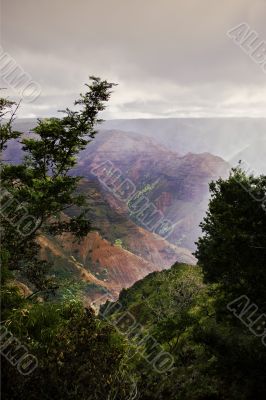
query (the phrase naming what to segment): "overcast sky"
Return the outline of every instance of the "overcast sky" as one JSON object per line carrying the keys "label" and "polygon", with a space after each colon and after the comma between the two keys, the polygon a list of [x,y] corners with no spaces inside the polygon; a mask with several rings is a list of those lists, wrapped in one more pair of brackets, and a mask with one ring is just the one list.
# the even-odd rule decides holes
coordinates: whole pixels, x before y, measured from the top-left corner
{"label": "overcast sky", "polygon": [[[41,96],[32,103],[23,102],[19,116],[28,117],[56,115],[56,111],[72,104],[90,75],[95,75],[118,83],[104,116],[106,118],[229,116],[265,116],[266,102],[266,74],[258,64],[227,36],[227,31],[244,22],[257,32],[260,40],[266,40],[266,0],[92,0],[1,0],[1,46],[32,79],[41,86]],[[9,96],[16,96],[16,90],[8,88]],[[1,87],[8,87],[7,82],[1,82]]]}

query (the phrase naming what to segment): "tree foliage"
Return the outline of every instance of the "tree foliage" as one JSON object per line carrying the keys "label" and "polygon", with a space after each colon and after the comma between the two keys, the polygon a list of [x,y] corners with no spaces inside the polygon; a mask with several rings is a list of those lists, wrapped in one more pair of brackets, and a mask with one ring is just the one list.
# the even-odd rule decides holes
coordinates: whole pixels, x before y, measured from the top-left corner
{"label": "tree foliage", "polygon": [[266,278],[265,268],[266,256],[266,212],[263,201],[266,197],[266,176],[255,177],[246,175],[239,167],[231,171],[230,177],[226,180],[221,179],[210,184],[211,198],[207,214],[201,225],[203,236],[198,241],[196,255],[198,262],[202,266],[206,282],[218,283],[226,294],[232,298],[245,294],[262,307],[266,307],[266,298],[265,294]]}
{"label": "tree foliage", "polygon": [[[59,234],[65,232],[72,232],[78,238],[87,234],[91,228],[91,222],[86,219],[86,204],[85,197],[77,193],[77,187],[81,177],[72,177],[70,171],[76,165],[78,153],[89,143],[96,133],[96,126],[101,121],[97,114],[105,108],[105,104],[110,97],[113,84],[92,76],[90,84],[86,85],[87,90],[75,103],[77,110],[62,110],[63,118],[50,118],[39,120],[37,125],[33,130],[33,137],[21,137],[22,148],[25,154],[24,162],[20,165],[2,164],[2,172],[1,176],[2,188],[1,204],[6,204],[5,211],[2,215],[2,246],[9,254],[9,269],[31,271],[31,278],[34,278],[33,270],[34,264],[37,270],[41,270],[43,266],[38,259],[38,246],[36,239],[39,233],[44,232],[52,234]],[[12,129],[13,114],[8,123],[1,124],[1,140],[4,148],[9,140],[17,136]],[[82,208],[81,213],[73,218],[65,218],[63,211],[75,206]],[[13,104],[2,99],[2,115],[6,114],[5,109],[13,106]],[[12,224],[8,217],[12,214]],[[35,284],[38,280],[36,275]],[[8,134],[6,129],[8,124]]]}

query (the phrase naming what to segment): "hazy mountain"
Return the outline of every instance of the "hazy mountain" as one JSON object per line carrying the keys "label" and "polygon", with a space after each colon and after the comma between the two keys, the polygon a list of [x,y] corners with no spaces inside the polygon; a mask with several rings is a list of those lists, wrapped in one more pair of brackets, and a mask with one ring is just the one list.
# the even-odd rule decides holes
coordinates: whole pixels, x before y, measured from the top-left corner
{"label": "hazy mountain", "polygon": [[266,119],[260,118],[172,118],[168,119],[149,119],[113,120],[107,121],[101,126],[105,129],[115,129],[134,132],[151,137],[172,151],[182,154],[190,152],[196,153],[209,152],[219,156],[230,162],[234,165],[239,161],[238,157],[242,156],[242,160],[253,169],[266,173],[266,165],[265,161],[266,151]]}
{"label": "hazy mountain", "polygon": [[[100,126],[100,130],[117,130],[121,131],[137,133],[150,137],[158,143],[173,152],[184,155],[189,152],[196,153],[208,152],[221,157],[227,161],[232,165],[236,165],[241,158],[245,167],[257,173],[266,173],[266,165],[265,161],[266,151],[266,118],[167,118],[163,119],[135,119],[113,120],[106,121]],[[36,123],[36,119],[21,119],[16,121],[15,128],[27,133]]]}
{"label": "hazy mountain", "polygon": [[[91,172],[94,168],[107,161],[111,162],[121,173],[121,180],[128,179],[135,185],[137,195],[144,194],[149,200],[152,206],[173,224],[173,231],[168,238],[174,245],[194,249],[194,243],[200,233],[199,224],[203,217],[207,207],[208,197],[208,183],[212,180],[227,174],[230,166],[221,159],[208,153],[194,154],[190,152],[184,155],[182,144],[188,139],[180,139],[180,153],[174,151],[174,144],[171,151],[167,146],[170,144],[165,141],[165,146],[160,143],[164,140],[157,135],[158,142],[154,137],[116,130],[102,130],[80,155],[78,165],[73,173],[83,176],[93,182],[97,177]],[[109,204],[110,208],[125,216],[142,227],[147,227],[136,213],[130,212],[126,202],[121,202],[112,192],[107,190],[105,186],[101,184],[101,191],[106,193],[104,202]],[[12,142],[5,155],[6,159],[17,161],[21,158],[18,143]],[[17,121],[17,128],[27,133],[36,121],[32,120],[27,121]],[[192,139],[191,148],[196,144]],[[159,125],[165,121],[159,119]],[[156,229],[155,233],[161,233]],[[96,216],[99,211],[95,210]]]}
{"label": "hazy mountain", "polygon": [[[196,154],[191,153],[181,156],[156,143],[153,139],[140,135],[113,130],[111,131],[102,131],[90,145],[81,154],[78,166],[74,173],[90,179],[95,179],[94,171],[108,161],[120,176],[118,180],[118,184],[109,186],[101,183],[102,190],[106,193],[106,198],[112,208],[127,215],[135,223],[157,233],[162,234],[156,229],[151,229],[149,224],[154,212],[161,213],[164,219],[170,220],[174,231],[166,238],[174,244],[194,249],[194,244],[200,233],[198,226],[203,217],[207,207],[209,189],[207,184],[221,176],[226,176],[230,168],[228,164],[221,158],[208,153]],[[114,188],[128,179],[135,188],[135,192],[131,197],[136,198],[145,197],[146,201],[145,211],[141,212],[142,203],[133,211],[127,201],[121,201]],[[109,179],[107,174],[104,179]],[[104,180],[101,175],[99,180]]]}

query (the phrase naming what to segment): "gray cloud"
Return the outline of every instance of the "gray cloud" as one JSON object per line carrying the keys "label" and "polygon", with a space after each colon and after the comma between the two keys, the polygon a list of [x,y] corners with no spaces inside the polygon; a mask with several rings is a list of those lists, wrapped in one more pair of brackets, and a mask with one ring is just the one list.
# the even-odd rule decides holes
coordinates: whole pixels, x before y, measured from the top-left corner
{"label": "gray cloud", "polygon": [[[226,0],[222,2],[215,0],[137,0],[133,2],[128,0],[48,0],[44,2],[33,0],[2,0],[2,21],[1,44],[32,77],[36,81],[42,86],[42,96],[32,104],[24,104],[21,110],[22,116],[47,115],[54,115],[57,109],[70,104],[82,88],[82,83],[88,79],[88,75],[95,74],[119,83],[113,96],[105,116],[109,118],[157,116],[238,116],[250,114],[250,116],[263,116],[266,104],[266,74],[225,34],[228,30],[242,22],[247,22],[251,28],[257,31],[261,39],[266,39],[265,15],[266,5],[264,0]],[[11,90],[10,95],[16,95]]]}

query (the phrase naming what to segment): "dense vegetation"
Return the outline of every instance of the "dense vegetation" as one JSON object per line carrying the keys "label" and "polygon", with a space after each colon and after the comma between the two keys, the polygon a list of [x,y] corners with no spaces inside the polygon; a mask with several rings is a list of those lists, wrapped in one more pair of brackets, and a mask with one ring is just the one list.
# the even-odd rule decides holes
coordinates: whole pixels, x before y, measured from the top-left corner
{"label": "dense vegetation", "polygon": [[[5,149],[10,139],[21,140],[26,156],[22,164],[15,167],[2,159],[1,216],[1,293],[2,313],[1,340],[3,395],[7,399],[74,399],[146,399],[201,400],[205,399],[237,400],[266,399],[266,389],[264,371],[266,364],[266,296],[264,288],[266,279],[266,214],[264,201],[266,194],[266,177],[247,176],[240,168],[233,170],[229,178],[210,184],[211,198],[208,212],[202,224],[203,234],[197,245],[198,267],[176,263],[170,270],[151,274],[128,289],[122,291],[116,303],[105,302],[97,316],[89,306],[85,308],[77,292],[59,286],[49,273],[50,264],[39,260],[37,238],[40,233],[58,234],[66,231],[74,233],[77,238],[84,236],[91,228],[91,222],[86,219],[86,200],[76,192],[79,177],[70,176],[69,172],[76,162],[77,155],[89,142],[94,135],[99,112],[109,98],[112,84],[94,77],[87,91],[76,103],[78,111],[67,110],[62,118],[40,120],[31,138],[22,138],[20,132],[13,132],[12,125],[17,105],[5,99],[0,100],[1,151]],[[19,343],[38,360],[38,366],[30,374],[24,373],[16,365],[21,356]],[[62,218],[62,211],[73,206],[82,208],[80,214],[68,219]],[[27,282],[32,291],[25,296],[22,282]]]}

